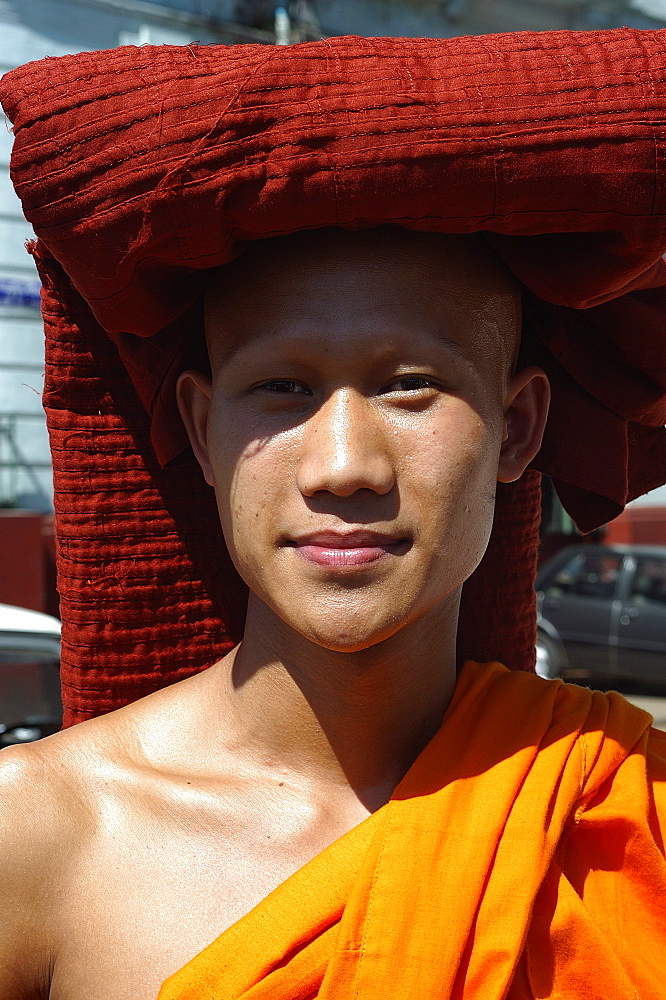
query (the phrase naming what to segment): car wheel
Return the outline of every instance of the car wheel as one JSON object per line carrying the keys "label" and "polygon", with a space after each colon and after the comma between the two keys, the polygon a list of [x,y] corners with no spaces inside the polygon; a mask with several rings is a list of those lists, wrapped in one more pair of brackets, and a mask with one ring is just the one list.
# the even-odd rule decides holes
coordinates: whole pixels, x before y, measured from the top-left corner
{"label": "car wheel", "polygon": [[537,636],[536,647],[536,673],[541,677],[547,679],[554,679],[560,676],[561,668],[561,658],[556,643],[549,637],[540,631]]}

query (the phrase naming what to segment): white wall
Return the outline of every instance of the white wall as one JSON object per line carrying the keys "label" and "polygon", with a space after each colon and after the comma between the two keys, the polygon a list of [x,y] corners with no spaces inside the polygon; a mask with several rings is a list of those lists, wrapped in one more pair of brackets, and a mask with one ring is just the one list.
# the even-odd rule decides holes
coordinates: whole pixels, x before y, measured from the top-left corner
{"label": "white wall", "polygon": [[[38,306],[39,284],[34,266],[23,245],[32,236],[9,180],[8,170],[12,136],[7,128],[0,128],[0,503],[17,502],[26,506],[49,507],[52,491],[49,448],[40,397],[43,383],[43,335]],[[171,12],[168,6],[128,0],[0,0],[0,73],[31,60],[85,50],[113,47],[127,43],[182,44],[195,40],[206,42],[226,39],[204,28],[201,19],[187,19],[187,0],[178,0]],[[230,14],[233,5],[216,2],[218,12]],[[14,445],[26,464],[16,468]],[[202,9],[202,0],[193,0],[192,9]]]}
{"label": "white wall", "polygon": [[666,507],[666,485],[645,494],[637,499],[629,506],[662,507]]}
{"label": "white wall", "polygon": [[522,30],[610,28],[628,24],[635,27],[658,27],[653,18],[666,19],[666,0],[580,0],[574,4],[569,0],[309,0],[325,34],[398,35],[434,37]]}

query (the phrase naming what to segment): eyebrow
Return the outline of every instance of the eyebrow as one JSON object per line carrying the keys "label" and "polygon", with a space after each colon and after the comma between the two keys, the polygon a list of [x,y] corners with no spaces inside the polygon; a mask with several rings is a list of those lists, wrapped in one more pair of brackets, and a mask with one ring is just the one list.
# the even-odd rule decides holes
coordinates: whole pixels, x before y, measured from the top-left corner
{"label": "eyebrow", "polygon": [[475,360],[465,348],[442,330],[431,330],[431,336],[446,350],[455,357],[469,365],[475,365]]}
{"label": "eyebrow", "polygon": [[[459,342],[448,336],[441,330],[434,330],[431,335],[453,355],[468,364],[476,364],[488,358],[489,339],[487,337],[481,344],[481,350],[476,353],[476,357],[469,354]],[[496,345],[497,353],[497,363],[502,367],[511,363],[512,353],[500,334]]]}
{"label": "eyebrow", "polygon": [[433,338],[436,340],[451,353],[455,355],[462,360],[468,362],[471,360],[465,350],[457,341],[450,337],[440,330],[437,330],[432,333]]}
{"label": "eyebrow", "polygon": [[[461,361],[467,364],[474,364],[474,360],[461,344],[456,340],[445,333],[443,329],[439,328],[424,330],[425,335],[431,337],[449,353]],[[237,356],[247,345],[247,341],[241,339],[226,353],[222,362],[225,366],[234,362]]]}
{"label": "eyebrow", "polygon": [[[471,364],[472,360],[462,346],[455,340],[448,336],[440,330],[430,332],[430,334],[434,339],[451,354],[467,364]],[[227,365],[233,362],[247,344],[242,342],[236,344],[225,356],[222,364]]]}

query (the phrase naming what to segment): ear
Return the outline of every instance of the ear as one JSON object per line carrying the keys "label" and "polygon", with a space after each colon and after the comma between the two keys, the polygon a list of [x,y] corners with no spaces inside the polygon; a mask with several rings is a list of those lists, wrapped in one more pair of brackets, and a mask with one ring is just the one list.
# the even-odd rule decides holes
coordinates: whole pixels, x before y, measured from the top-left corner
{"label": "ear", "polygon": [[213,479],[208,447],[208,421],[212,389],[211,379],[196,370],[188,370],[181,373],[176,384],[176,397],[179,411],[187,432],[195,456],[201,467],[207,483],[212,486]]}
{"label": "ear", "polygon": [[510,380],[505,398],[504,421],[504,431],[497,476],[499,482],[508,483],[519,479],[540,448],[546,422],[550,400],[550,387],[546,374],[538,367],[528,367],[515,374]]}

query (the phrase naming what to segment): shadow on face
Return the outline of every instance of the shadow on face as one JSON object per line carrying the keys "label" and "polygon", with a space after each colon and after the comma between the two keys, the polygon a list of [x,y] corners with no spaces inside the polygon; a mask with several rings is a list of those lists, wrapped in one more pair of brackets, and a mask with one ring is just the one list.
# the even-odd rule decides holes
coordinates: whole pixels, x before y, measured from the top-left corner
{"label": "shadow on face", "polygon": [[311,231],[249,243],[236,261],[211,273],[206,292],[205,322],[208,347],[213,367],[229,357],[243,341],[268,331],[262,325],[263,316],[273,325],[277,308],[281,320],[307,330],[314,321],[330,326],[335,319],[338,337],[344,328],[351,338],[384,313],[386,336],[390,336],[393,327],[408,330],[422,327],[433,334],[458,339],[490,377],[507,375],[514,365],[519,346],[522,314],[520,284],[481,237],[417,232],[386,226],[357,232],[335,229]]}
{"label": "shadow on face", "polygon": [[[182,373],[179,383],[179,404],[195,453],[215,494],[230,555],[255,596],[296,631],[329,649],[352,650],[375,644],[447,600],[455,602],[460,588],[479,562],[490,535],[496,480],[517,478],[534,455],[545,416],[543,378],[531,372],[512,374],[521,321],[520,286],[479,238],[413,233],[386,227],[358,233],[318,231],[251,244],[237,261],[211,275],[205,302],[206,333],[213,380],[195,372]],[[356,532],[357,555],[336,553],[350,543],[339,536]]]}

